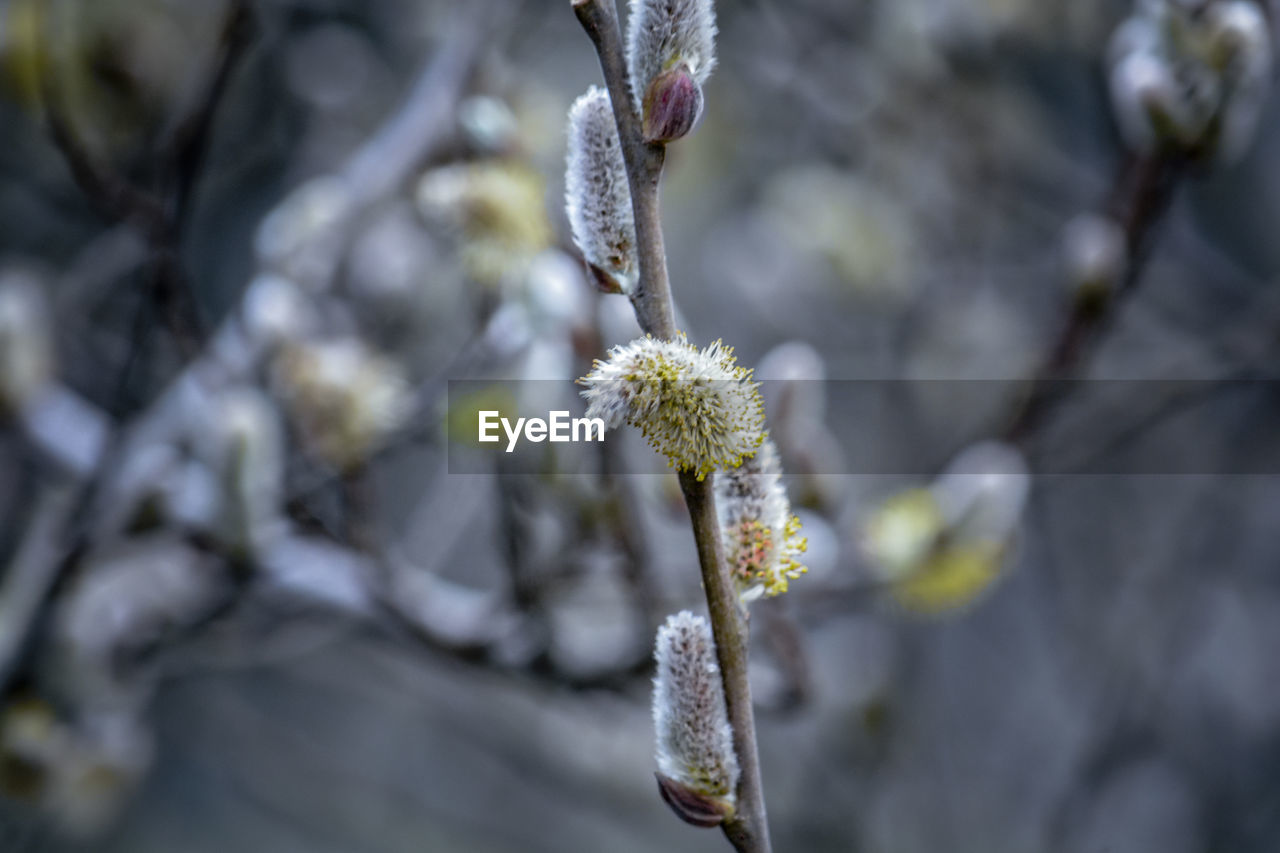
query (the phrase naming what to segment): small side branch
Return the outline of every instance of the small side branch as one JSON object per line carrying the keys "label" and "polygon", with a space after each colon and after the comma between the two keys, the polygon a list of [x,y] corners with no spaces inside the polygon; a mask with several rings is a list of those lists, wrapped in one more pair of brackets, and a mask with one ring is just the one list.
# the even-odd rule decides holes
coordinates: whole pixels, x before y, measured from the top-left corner
{"label": "small side branch", "polygon": [[52,89],[52,75],[45,75],[42,96],[45,120],[50,137],[65,162],[74,182],[102,217],[112,222],[128,222],[136,227],[152,241],[165,233],[166,221],[162,205],[151,195],[138,189],[114,173],[101,167],[81,142],[67,118],[58,94]]}
{"label": "small side branch", "polygon": [[1186,157],[1165,151],[1130,159],[1118,182],[1109,213],[1123,230],[1128,261],[1123,275],[1110,297],[1101,303],[1090,300],[1077,301],[1032,382],[1030,390],[1004,430],[1004,439],[1014,443],[1024,443],[1068,395],[1068,387],[1061,380],[1071,378],[1081,361],[1113,321],[1122,303],[1136,291],[1150,251],[1152,236],[1168,208],[1178,184],[1188,165]]}

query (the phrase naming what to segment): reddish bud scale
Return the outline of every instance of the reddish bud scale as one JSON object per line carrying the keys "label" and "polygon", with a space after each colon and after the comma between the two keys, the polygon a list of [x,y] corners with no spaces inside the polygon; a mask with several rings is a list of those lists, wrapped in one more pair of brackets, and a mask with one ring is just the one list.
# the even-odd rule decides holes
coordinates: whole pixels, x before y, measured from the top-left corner
{"label": "reddish bud scale", "polygon": [[680,819],[691,825],[702,828],[714,827],[733,817],[735,810],[732,804],[725,799],[700,793],[660,773],[655,773],[662,799]]}
{"label": "reddish bud scale", "polygon": [[606,294],[626,294],[626,288],[612,272],[587,261],[586,266],[591,280],[599,292]]}
{"label": "reddish bud scale", "polygon": [[703,101],[701,89],[686,65],[680,64],[656,76],[647,89],[643,101],[643,131],[647,142],[669,142],[687,135],[693,128],[701,114]]}

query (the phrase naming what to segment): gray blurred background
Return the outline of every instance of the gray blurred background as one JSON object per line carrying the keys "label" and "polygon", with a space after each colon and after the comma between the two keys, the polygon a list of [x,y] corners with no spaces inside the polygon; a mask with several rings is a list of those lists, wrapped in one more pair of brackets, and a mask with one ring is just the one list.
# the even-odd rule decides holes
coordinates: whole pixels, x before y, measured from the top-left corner
{"label": "gray blurred background", "polygon": [[[448,432],[468,400],[446,399],[447,379],[524,379],[521,413],[569,399],[592,358],[637,334],[624,299],[591,293],[569,242],[562,206],[565,110],[601,74],[593,51],[564,0],[258,0],[229,28],[233,3],[148,0],[4,0],[0,113],[0,276],[32,282],[48,301],[56,363],[38,401],[0,419],[0,640],[4,701],[0,850],[116,853],[728,850],[720,833],[681,825],[656,796],[649,702],[651,632],[669,611],[700,606],[695,553],[677,488],[640,440],[627,434],[597,461],[542,459],[534,474],[498,459],[487,476],[449,473]],[[1105,97],[1106,40],[1131,6],[1122,0],[721,0],[717,67],[699,130],[670,149],[663,198],[667,253],[682,326],[700,344],[722,337],[750,367],[773,355],[773,378],[892,380],[899,389],[870,404],[831,381],[765,387],[775,417],[787,393],[810,398],[820,437],[779,443],[808,539],[810,574],[752,612],[757,723],[775,849],[885,853],[1273,853],[1280,848],[1280,398],[1271,382],[1280,338],[1278,111],[1273,97],[1249,153],[1232,165],[1193,167],[1174,190],[1138,283],[1072,373],[1092,379],[1192,380],[1191,390],[1082,394],[1059,406],[1022,447],[1035,480],[1002,578],[979,598],[937,619],[908,613],[879,594],[859,549],[864,523],[880,501],[998,429],[1014,401],[1005,382],[986,395],[956,381],[1019,379],[1033,374],[1071,309],[1060,238],[1070,219],[1105,207],[1127,159]],[[335,338],[381,353],[339,405],[375,410],[334,459],[320,435],[346,414],[308,412],[302,383],[273,349]],[[244,445],[272,482],[245,492],[218,448],[228,390],[254,389],[251,424],[274,423],[280,440]],[[906,450],[913,470],[859,476],[859,461]],[[1147,453],[1182,462],[1178,474],[1123,475]],[[247,535],[228,518],[249,506],[264,514]],[[121,185],[157,199],[155,222]]]}

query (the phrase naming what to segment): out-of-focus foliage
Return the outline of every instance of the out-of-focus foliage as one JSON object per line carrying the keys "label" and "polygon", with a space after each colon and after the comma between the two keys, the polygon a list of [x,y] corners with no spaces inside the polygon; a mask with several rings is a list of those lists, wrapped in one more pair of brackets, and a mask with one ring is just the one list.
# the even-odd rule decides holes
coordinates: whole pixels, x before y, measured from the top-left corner
{"label": "out-of-focus foliage", "polygon": [[[701,597],[688,521],[672,476],[636,434],[584,453],[548,443],[510,456],[470,442],[481,409],[535,415],[574,407],[592,360],[641,336],[625,296],[596,293],[561,215],[568,106],[600,76],[596,58],[565,2],[262,0],[197,147],[174,143],[208,99],[233,4],[142,0],[0,0],[0,851],[697,851],[724,842],[670,820],[653,789],[649,684],[654,629]],[[1277,113],[1267,74],[1249,79],[1226,158],[1191,149],[1165,214],[1140,245],[1129,245],[1123,185],[1136,136],[1112,97],[1112,35],[1129,17],[1203,16],[1198,3],[1056,0],[759,0],[718,4],[717,74],[704,81],[701,123],[668,152],[662,213],[679,326],[699,348],[722,337],[756,374],[810,571],[784,596],[752,604],[753,674],[766,791],[776,850],[1273,852],[1280,844],[1280,682],[1271,658],[1280,638],[1277,548],[1276,343]],[[1009,451],[998,439],[1035,373],[1074,312],[1107,318],[1073,374],[1089,378]],[[459,449],[482,453],[483,473],[458,473]],[[56,144],[56,117],[84,151]]]}

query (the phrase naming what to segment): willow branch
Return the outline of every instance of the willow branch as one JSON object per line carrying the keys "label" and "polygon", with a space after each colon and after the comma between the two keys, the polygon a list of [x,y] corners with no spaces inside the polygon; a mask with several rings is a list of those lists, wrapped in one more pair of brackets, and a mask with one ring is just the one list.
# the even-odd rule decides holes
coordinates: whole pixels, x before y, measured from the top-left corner
{"label": "willow branch", "polygon": [[658,338],[671,339],[676,333],[659,208],[659,183],[665,159],[665,145],[644,143],[640,117],[632,100],[616,9],[612,0],[576,0],[572,8],[596,48],[612,104],[628,176],[636,232],[639,279],[631,298],[638,321],[645,332]]}
{"label": "willow branch", "polygon": [[[721,536],[711,479],[698,480],[692,472],[682,472],[679,479],[690,514],[725,693],[726,705],[740,767],[736,816],[722,825],[725,835],[739,853],[771,853],[758,757],[752,700],[748,675],[748,628],[722,554]],[[616,9],[613,0],[574,0],[573,10],[595,46],[611,100],[629,180],[636,232],[640,276],[631,301],[642,330],[659,338],[671,339],[676,333],[659,209],[659,185],[665,158],[665,145],[644,143],[641,122],[631,96]]]}
{"label": "willow branch", "polygon": [[736,816],[723,825],[725,834],[738,851],[771,851],[768,832],[755,732],[753,707],[748,676],[748,628],[733,584],[726,570],[719,522],[710,478],[699,481],[693,472],[680,473],[680,482],[690,514],[719,664],[724,682],[727,714],[733,731],[734,745],[740,768]]}
{"label": "willow branch", "polygon": [[1004,430],[1005,439],[1015,443],[1025,442],[1070,392],[1063,381],[1073,376],[1078,365],[1113,321],[1122,302],[1136,291],[1150,251],[1152,237],[1170,203],[1188,162],[1185,156],[1167,150],[1130,159],[1118,183],[1108,212],[1122,227],[1128,260],[1124,273],[1115,290],[1106,301],[1078,300],[1033,380],[1029,391]]}

